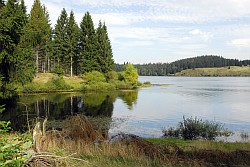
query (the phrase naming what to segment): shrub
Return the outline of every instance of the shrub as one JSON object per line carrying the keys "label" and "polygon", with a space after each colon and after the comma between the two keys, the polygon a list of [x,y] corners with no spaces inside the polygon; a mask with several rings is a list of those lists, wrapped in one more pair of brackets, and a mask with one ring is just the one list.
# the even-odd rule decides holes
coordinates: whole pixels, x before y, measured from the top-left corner
{"label": "shrub", "polygon": [[118,80],[118,76],[117,72],[113,71],[110,71],[106,73],[106,77],[107,81],[108,82],[116,80]]}
{"label": "shrub", "polygon": [[88,84],[84,84],[83,86],[83,90],[86,91],[101,91],[110,90],[114,90],[116,89],[114,85],[104,82],[95,82],[97,83]]}
{"label": "shrub", "polygon": [[136,67],[135,69],[134,66],[131,64],[127,64],[126,66],[125,64],[124,71],[120,73],[121,77],[120,75],[119,78],[120,80],[124,80],[125,82],[130,84],[134,86],[136,86],[138,81],[138,75]]}
{"label": "shrub", "polygon": [[53,77],[46,83],[31,82],[31,83],[24,86],[23,91],[24,93],[28,93],[43,92],[47,92],[61,90],[65,90],[72,89],[72,87],[66,83],[64,79],[61,77]]}
{"label": "shrub", "polygon": [[187,118],[183,117],[183,122],[179,122],[178,126],[175,128],[176,127],[171,127],[167,129],[165,128],[162,130],[164,138],[165,137],[169,137],[182,138],[186,140],[194,140],[199,139],[214,140],[216,137],[221,136],[227,136],[231,135],[231,131],[230,133],[226,128],[225,130],[223,126],[221,123],[210,121],[203,121],[202,119],[198,119],[196,116],[193,120],[192,116],[191,118]]}
{"label": "shrub", "polygon": [[100,73],[102,72],[96,71],[93,71],[89,72],[85,74],[82,75],[82,77],[85,83],[88,84],[92,84],[100,82],[106,82],[106,78],[105,78],[104,74]]}
{"label": "shrub", "polygon": [[62,77],[53,77],[46,83],[46,87],[47,86],[49,90],[64,90],[71,89],[71,86],[66,83],[63,79]]}
{"label": "shrub", "polygon": [[[27,150],[31,148],[32,143],[29,135],[27,134],[21,134],[17,135],[13,134],[13,135],[8,134],[8,133],[11,129],[10,126],[10,122],[2,121],[0,121],[0,167],[19,166],[17,167],[22,166],[27,162],[30,157],[31,156],[27,154]],[[0,112],[4,111],[3,110],[2,106],[1,108],[2,108]]]}

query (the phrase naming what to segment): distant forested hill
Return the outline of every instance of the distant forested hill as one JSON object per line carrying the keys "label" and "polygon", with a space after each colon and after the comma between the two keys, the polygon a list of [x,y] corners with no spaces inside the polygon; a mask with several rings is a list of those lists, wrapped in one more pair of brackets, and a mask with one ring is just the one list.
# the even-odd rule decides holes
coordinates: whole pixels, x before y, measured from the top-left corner
{"label": "distant forested hill", "polygon": [[[135,64],[135,66],[138,70],[139,75],[144,76],[161,76],[172,75],[183,70],[189,69],[200,68],[224,67],[227,66],[245,66],[250,65],[250,60],[249,60],[227,59],[220,56],[208,55],[204,56],[201,56],[190,58],[180,60],[170,63],[157,63],[139,64]],[[115,67],[116,71],[121,71],[125,63],[123,64],[116,64]]]}

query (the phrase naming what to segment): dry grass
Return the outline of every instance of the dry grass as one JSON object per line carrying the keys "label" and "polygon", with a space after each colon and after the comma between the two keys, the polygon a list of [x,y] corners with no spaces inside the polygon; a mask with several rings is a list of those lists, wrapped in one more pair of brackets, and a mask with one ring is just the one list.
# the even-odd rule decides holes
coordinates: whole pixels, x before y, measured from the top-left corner
{"label": "dry grass", "polygon": [[109,139],[107,135],[107,131],[104,133],[90,122],[87,117],[81,115],[73,116],[64,121],[64,126],[61,131],[53,130],[47,131],[46,136],[41,141],[42,151],[46,153],[35,154],[30,161],[30,166],[41,166],[45,164],[49,166],[78,166],[82,167],[89,166],[115,167],[124,166],[132,167],[163,166],[238,166],[250,166],[250,151],[246,150],[239,150],[235,149],[231,151],[226,151],[220,150],[220,144],[214,146],[213,142],[204,141],[192,142],[187,142],[187,147],[182,147],[179,145],[172,142],[166,142],[163,144],[157,144],[133,135],[120,134]]}
{"label": "dry grass", "polygon": [[38,73],[34,79],[33,82],[42,83],[46,83],[52,78],[56,76],[56,74],[50,73]]}
{"label": "dry grass", "polygon": [[[67,76],[63,76],[63,78],[67,84],[68,84],[73,87],[74,90],[80,90],[82,89],[83,79],[77,76],[71,76],[73,77]],[[58,76],[57,75],[52,73],[38,73],[36,77],[34,78],[33,82],[38,83],[43,83],[43,84],[48,82],[48,81],[54,77]]]}

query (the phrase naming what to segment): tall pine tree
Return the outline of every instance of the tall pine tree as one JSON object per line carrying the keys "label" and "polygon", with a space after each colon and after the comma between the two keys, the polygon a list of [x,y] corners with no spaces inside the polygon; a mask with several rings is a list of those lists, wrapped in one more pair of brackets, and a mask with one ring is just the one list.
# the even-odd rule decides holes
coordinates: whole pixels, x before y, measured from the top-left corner
{"label": "tall pine tree", "polygon": [[112,71],[114,68],[114,63],[112,51],[111,44],[108,35],[107,30],[107,26],[106,28],[105,22],[103,25],[101,21],[99,21],[99,23],[98,27],[96,31],[96,34],[98,39],[97,52],[98,62],[101,68],[101,72],[106,73],[109,71]]}
{"label": "tall pine tree", "polygon": [[68,42],[68,46],[67,61],[70,67],[70,76],[74,75],[73,74],[73,68],[74,70],[74,74],[77,74],[77,67],[76,69],[77,63],[78,51],[79,51],[78,47],[79,39],[79,35],[80,33],[79,28],[75,20],[74,14],[72,10],[71,12],[68,21],[66,33],[67,33],[68,39],[67,44]]}
{"label": "tall pine tree", "polygon": [[48,51],[48,44],[50,43],[51,37],[51,30],[50,26],[48,13],[46,10],[45,6],[41,6],[40,0],[35,0],[31,10],[30,17],[28,24],[25,30],[25,35],[24,39],[25,41],[30,43],[34,49],[36,66],[36,70],[37,74],[40,71],[45,71],[47,66],[48,66],[46,59],[47,59]]}
{"label": "tall pine tree", "polygon": [[23,0],[21,2],[17,0],[10,0],[1,8],[0,17],[0,49],[1,47],[0,54],[0,73],[2,81],[1,91],[5,99],[11,96],[15,93],[15,85],[21,81],[23,76],[26,76],[26,71],[19,66],[22,64],[18,64],[20,56],[16,52],[20,39],[23,34],[23,27],[26,25],[28,17],[26,13],[26,9]]}
{"label": "tall pine tree", "polygon": [[80,50],[78,62],[78,71],[80,74],[94,70],[100,71],[100,67],[98,63],[97,56],[97,35],[96,37],[93,21],[88,11],[84,16],[80,24],[80,28],[81,32],[80,37],[80,44],[79,42]]}
{"label": "tall pine tree", "polygon": [[61,69],[66,69],[66,56],[68,52],[68,39],[67,32],[68,18],[66,10],[65,11],[64,7],[59,17],[55,26],[53,37],[54,40],[53,43],[54,50],[53,48],[54,53],[54,57],[56,61],[56,68]]}

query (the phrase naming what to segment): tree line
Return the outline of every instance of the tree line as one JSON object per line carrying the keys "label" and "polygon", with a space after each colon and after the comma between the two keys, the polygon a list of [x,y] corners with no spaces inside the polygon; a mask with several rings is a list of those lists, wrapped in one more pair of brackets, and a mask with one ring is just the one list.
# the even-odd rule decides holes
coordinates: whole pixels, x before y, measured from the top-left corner
{"label": "tree line", "polygon": [[89,12],[86,12],[81,21],[80,25],[76,24],[74,13],[72,10],[69,15],[68,15],[65,9],[63,9],[54,27],[52,29],[49,18],[49,14],[45,6],[41,4],[40,0],[34,0],[34,1],[30,14],[28,14],[23,0],[7,0],[9,1],[0,0],[0,82],[1,96],[9,97],[14,92],[18,84],[24,84],[31,81],[38,72],[52,72],[60,74],[78,75],[95,70],[104,73],[114,70],[114,63],[111,45],[107,31],[107,27],[104,22],[99,21],[98,27],[95,29],[92,18]]}
{"label": "tree line", "polygon": [[[156,63],[140,64],[136,64],[134,65],[138,70],[139,75],[144,76],[163,76],[172,75],[183,70],[189,69],[200,68],[218,67],[233,66],[245,66],[250,65],[250,60],[246,60],[230,59],[223,58],[222,56],[206,55],[205,56],[201,56],[190,58],[180,60],[170,63]],[[123,67],[126,63],[122,64],[115,64],[115,67],[116,71],[121,71]]]}

